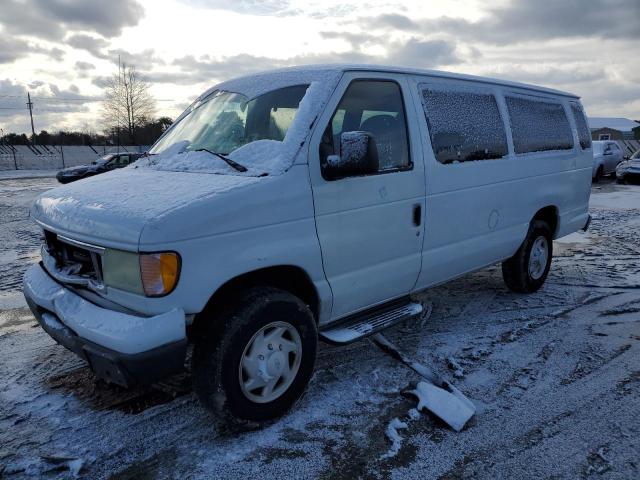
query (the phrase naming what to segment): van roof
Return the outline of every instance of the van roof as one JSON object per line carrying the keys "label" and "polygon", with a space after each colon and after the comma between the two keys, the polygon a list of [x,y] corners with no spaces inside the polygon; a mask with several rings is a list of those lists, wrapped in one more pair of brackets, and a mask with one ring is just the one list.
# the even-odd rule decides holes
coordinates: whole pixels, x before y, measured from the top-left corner
{"label": "van roof", "polygon": [[260,73],[292,72],[309,73],[329,72],[366,71],[397,73],[420,75],[442,78],[448,78],[462,80],[467,80],[515,88],[524,89],[556,95],[574,98],[579,98],[579,96],[571,93],[550,88],[517,82],[486,77],[456,73],[436,70],[420,69],[405,67],[370,64],[338,64],[320,64],[289,67],[261,72]]}

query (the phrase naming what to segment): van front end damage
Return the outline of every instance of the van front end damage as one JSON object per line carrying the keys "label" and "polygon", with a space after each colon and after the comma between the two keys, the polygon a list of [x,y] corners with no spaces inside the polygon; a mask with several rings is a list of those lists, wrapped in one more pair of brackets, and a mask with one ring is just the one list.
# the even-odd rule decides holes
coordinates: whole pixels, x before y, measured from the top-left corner
{"label": "van front end damage", "polygon": [[56,342],[70,350],[87,362],[92,370],[99,378],[126,387],[138,384],[147,384],[183,369],[187,345],[184,312],[180,309],[174,309],[156,316],[146,317],[105,309],[86,300],[53,279],[40,264],[35,264],[26,272],[23,283],[23,291],[28,305],[41,326]]}

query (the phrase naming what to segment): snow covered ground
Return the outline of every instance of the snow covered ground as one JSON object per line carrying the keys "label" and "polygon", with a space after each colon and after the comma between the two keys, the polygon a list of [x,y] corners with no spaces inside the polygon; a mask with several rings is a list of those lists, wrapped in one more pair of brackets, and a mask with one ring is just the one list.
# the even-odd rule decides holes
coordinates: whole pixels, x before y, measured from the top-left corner
{"label": "snow covered ground", "polygon": [[20,179],[41,178],[51,178],[55,177],[59,170],[0,170],[0,180]]}
{"label": "snow covered ground", "polygon": [[368,339],[344,348],[321,346],[315,376],[304,398],[290,414],[262,430],[233,432],[202,411],[190,389],[188,375],[177,376],[153,387],[128,391],[96,381],[77,357],[56,344],[37,326],[19,294],[21,275],[28,264],[38,259],[39,231],[27,218],[28,206],[36,194],[57,184],[53,179],[0,180],[0,478],[110,478],[114,479],[165,478],[424,478],[640,478],[640,239],[640,187],[605,184],[593,188],[591,229],[556,242],[551,275],[541,291],[532,295],[516,295],[504,288],[499,267],[492,267],[431,290],[418,297],[431,313],[422,326],[416,321],[384,333],[404,353],[448,376],[477,405],[478,413],[461,433],[456,433],[417,409],[416,398],[406,394],[421,378],[403,364],[387,356]]}

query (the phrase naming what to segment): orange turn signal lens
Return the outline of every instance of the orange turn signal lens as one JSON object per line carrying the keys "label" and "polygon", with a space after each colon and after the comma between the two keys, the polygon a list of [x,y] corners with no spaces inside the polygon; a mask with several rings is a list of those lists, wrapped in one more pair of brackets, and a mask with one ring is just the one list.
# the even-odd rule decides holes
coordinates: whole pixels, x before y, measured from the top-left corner
{"label": "orange turn signal lens", "polygon": [[143,288],[146,296],[153,297],[168,295],[175,287],[178,281],[180,266],[180,260],[178,254],[174,252],[162,252],[162,253],[140,254],[140,269]]}

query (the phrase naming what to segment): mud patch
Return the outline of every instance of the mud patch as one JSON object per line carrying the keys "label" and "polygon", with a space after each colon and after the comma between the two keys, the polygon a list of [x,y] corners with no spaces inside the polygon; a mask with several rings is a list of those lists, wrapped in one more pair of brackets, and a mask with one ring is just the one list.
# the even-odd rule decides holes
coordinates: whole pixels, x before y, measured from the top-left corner
{"label": "mud patch", "polygon": [[589,454],[587,458],[587,463],[583,471],[584,476],[590,476],[595,474],[600,475],[612,469],[612,465],[607,457],[608,449],[608,445],[604,445]]}
{"label": "mud patch", "polygon": [[82,367],[50,377],[46,381],[49,388],[72,396],[81,401],[94,410],[115,410],[134,415],[156,406],[169,403],[179,397],[189,394],[191,390],[191,384],[189,375],[185,373],[174,376],[161,383],[155,384],[151,386],[128,389],[97,379],[88,367]]}
{"label": "mud patch", "polygon": [[360,428],[352,424],[345,425],[339,430],[342,435],[342,440],[332,440],[324,445],[323,449],[330,462],[328,467],[319,478],[337,480],[350,480],[356,478],[389,478],[393,469],[409,465],[415,460],[417,453],[417,447],[411,443],[410,438],[418,432],[428,432],[437,428],[427,415],[423,415],[417,420],[409,424],[407,428],[401,430],[401,434],[405,439],[394,456],[380,460],[388,451],[391,444],[385,432],[389,423],[396,417],[403,418],[414,405],[410,400],[401,397],[399,401],[392,404],[390,408],[374,416],[374,420],[368,422]]}
{"label": "mud patch", "polygon": [[616,392],[622,395],[626,395],[637,394],[640,389],[640,371],[633,371],[629,376],[617,383],[616,388]]}
{"label": "mud patch", "polygon": [[562,433],[562,427],[560,423],[572,415],[572,412],[568,411],[554,417],[548,421],[528,431],[522,436],[516,439],[515,444],[521,449],[526,450],[534,447],[546,440]]}
{"label": "mud patch", "polygon": [[303,458],[307,456],[307,452],[303,450],[271,447],[257,449],[255,452],[265,464],[270,464],[278,460],[291,460],[299,458]]}
{"label": "mud patch", "polygon": [[110,476],[108,480],[167,480],[177,478],[175,471],[176,461],[178,457],[177,452],[175,448],[165,450],[161,451],[149,458],[133,463],[123,470]]}
{"label": "mud patch", "polygon": [[561,380],[560,385],[568,385],[581,379],[593,373],[624,353],[631,348],[631,344],[626,344],[612,351],[603,351],[593,346],[589,346],[587,350],[580,353],[579,360],[572,372],[568,377]]}
{"label": "mud patch", "polygon": [[639,313],[640,311],[640,307],[619,307],[621,308],[611,309],[601,312],[602,317],[603,316],[612,316],[623,315],[631,313]]}

